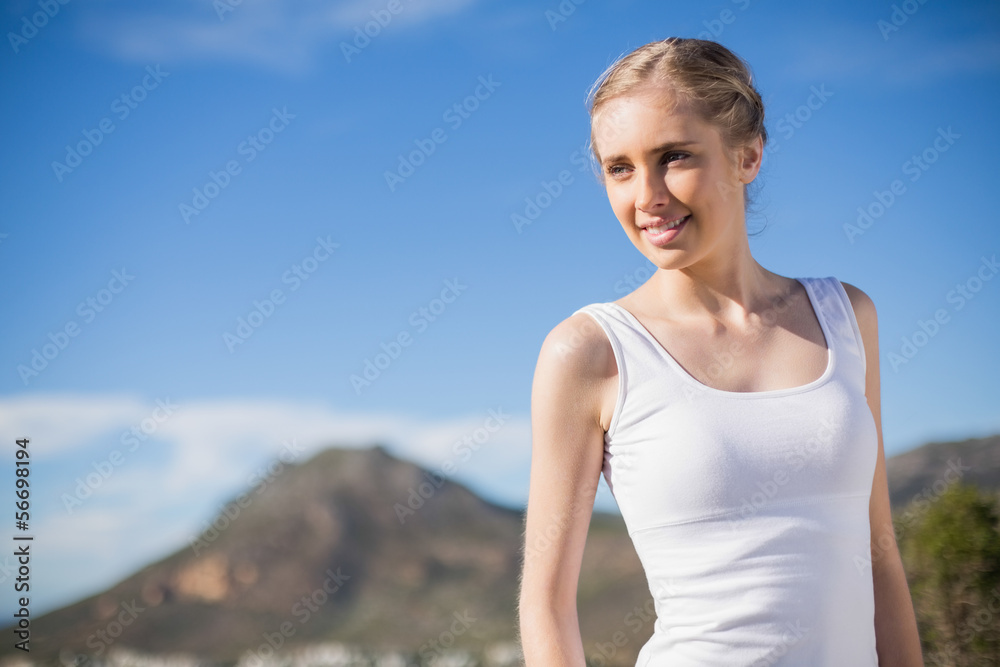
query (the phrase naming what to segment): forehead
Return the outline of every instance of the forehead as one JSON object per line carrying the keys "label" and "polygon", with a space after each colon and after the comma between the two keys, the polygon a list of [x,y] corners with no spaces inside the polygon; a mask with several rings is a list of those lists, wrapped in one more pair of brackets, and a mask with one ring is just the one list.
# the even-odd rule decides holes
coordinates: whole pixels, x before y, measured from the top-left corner
{"label": "forehead", "polygon": [[594,145],[602,159],[614,155],[643,154],[652,148],[670,143],[694,142],[716,144],[722,141],[717,129],[698,114],[690,103],[681,98],[669,88],[657,87],[642,89],[634,93],[617,97],[607,102],[595,116],[593,123]]}

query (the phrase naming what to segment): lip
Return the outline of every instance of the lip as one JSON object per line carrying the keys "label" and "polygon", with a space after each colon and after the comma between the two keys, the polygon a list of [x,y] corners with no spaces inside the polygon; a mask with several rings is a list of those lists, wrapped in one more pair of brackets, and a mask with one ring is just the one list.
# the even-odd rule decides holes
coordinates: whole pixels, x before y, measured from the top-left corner
{"label": "lip", "polygon": [[[651,244],[661,247],[668,244],[683,230],[690,218],[690,214],[669,220],[661,219],[647,223],[641,227],[641,233]],[[647,227],[673,222],[679,220],[684,220],[677,227],[658,233],[650,231]]]}

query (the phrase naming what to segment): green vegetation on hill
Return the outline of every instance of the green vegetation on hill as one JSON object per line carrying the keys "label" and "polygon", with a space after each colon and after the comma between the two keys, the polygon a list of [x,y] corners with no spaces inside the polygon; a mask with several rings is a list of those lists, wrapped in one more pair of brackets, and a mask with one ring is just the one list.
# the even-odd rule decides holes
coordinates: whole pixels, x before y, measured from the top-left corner
{"label": "green vegetation on hill", "polygon": [[994,494],[981,491],[976,485],[955,481],[932,500],[906,513],[907,520],[896,520],[897,539],[907,574],[927,664],[966,667],[1000,665],[1000,503]]}

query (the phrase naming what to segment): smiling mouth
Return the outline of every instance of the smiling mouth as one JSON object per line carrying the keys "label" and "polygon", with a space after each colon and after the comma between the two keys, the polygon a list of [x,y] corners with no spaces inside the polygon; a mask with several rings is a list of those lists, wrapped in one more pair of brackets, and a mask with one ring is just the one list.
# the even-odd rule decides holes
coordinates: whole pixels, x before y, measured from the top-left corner
{"label": "smiling mouth", "polygon": [[650,233],[657,234],[676,228],[687,221],[691,214],[674,220],[654,225],[648,225],[641,227]]}

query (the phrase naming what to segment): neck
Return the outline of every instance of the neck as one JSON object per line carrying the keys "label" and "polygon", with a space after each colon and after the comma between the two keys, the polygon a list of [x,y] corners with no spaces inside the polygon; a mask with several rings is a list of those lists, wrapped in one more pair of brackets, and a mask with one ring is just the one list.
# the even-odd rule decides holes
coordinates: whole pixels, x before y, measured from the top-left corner
{"label": "neck", "polygon": [[672,319],[683,319],[708,315],[718,321],[737,325],[747,323],[751,314],[772,306],[775,292],[784,290],[777,276],[760,265],[752,256],[746,233],[734,235],[733,242],[717,248],[693,264],[680,269],[658,269],[649,282],[652,298],[668,307]]}

